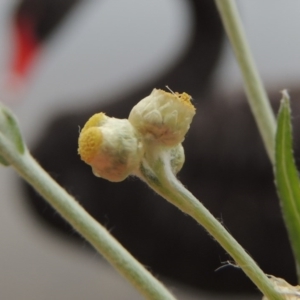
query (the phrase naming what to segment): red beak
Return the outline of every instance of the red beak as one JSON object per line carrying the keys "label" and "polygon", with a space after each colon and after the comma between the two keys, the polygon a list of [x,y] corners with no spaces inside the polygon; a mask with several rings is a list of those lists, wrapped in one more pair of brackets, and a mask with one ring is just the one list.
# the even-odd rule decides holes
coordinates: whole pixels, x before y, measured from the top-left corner
{"label": "red beak", "polygon": [[13,61],[11,70],[13,77],[17,77],[21,79],[25,79],[33,64],[38,53],[40,48],[39,43],[35,35],[34,27],[34,23],[29,17],[22,15],[17,18],[15,23],[14,30],[15,48],[15,52],[13,55]]}

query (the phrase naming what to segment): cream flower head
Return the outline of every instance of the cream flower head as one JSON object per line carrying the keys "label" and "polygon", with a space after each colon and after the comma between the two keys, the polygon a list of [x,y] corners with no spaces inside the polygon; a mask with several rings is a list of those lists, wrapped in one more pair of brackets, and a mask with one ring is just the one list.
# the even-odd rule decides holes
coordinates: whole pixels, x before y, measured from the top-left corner
{"label": "cream flower head", "polygon": [[136,131],[127,119],[119,119],[107,117],[104,113],[98,113],[91,117],[80,132],[78,153],[80,154],[82,160],[91,166],[94,174],[99,177],[101,177],[114,182],[118,182],[123,180],[139,167],[140,162],[143,155],[143,146]]}
{"label": "cream flower head", "polygon": [[180,94],[178,93],[172,93],[157,89],[154,89],[150,95],[143,99],[136,105],[132,109],[128,118],[130,122],[143,136],[146,141],[151,142],[157,142],[166,146],[174,146],[182,142],[190,126],[192,120],[195,114],[195,108],[191,102],[191,97],[185,93]]}

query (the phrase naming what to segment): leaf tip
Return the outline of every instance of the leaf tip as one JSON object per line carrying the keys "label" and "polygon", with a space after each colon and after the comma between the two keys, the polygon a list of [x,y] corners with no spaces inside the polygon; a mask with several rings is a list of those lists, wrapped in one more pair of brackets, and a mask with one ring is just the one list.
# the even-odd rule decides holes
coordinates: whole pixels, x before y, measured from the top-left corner
{"label": "leaf tip", "polygon": [[281,91],[282,98],[281,101],[282,104],[286,104],[289,103],[290,99],[289,93],[288,93],[287,89],[285,89]]}

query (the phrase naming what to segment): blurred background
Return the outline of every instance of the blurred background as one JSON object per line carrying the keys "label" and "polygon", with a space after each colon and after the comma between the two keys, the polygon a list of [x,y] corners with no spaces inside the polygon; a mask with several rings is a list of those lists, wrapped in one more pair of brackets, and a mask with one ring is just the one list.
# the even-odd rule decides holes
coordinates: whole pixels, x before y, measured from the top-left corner
{"label": "blurred background", "polygon": [[[0,0],[0,99],[13,110],[19,119],[25,139],[39,162],[95,217],[111,231],[138,259],[163,280],[179,299],[261,299],[256,289],[238,269],[229,266],[216,271],[229,257],[199,226],[155,195],[134,178],[119,184],[111,184],[95,177],[76,154],[78,130],[92,113],[99,111],[118,117],[126,117],[134,104],[149,94],[154,87],[163,88],[167,85],[173,90],[189,92],[194,98],[197,114],[185,144],[187,162],[179,177],[186,186],[207,205],[258,262],[267,273],[285,278],[295,285],[295,272],[285,230],[281,219],[270,166],[243,95],[241,76],[223,32],[213,1],[172,0],[158,1],[95,1]],[[33,191],[18,178],[12,169],[1,167],[0,172],[1,197],[0,204],[0,299],[17,299],[142,299],[139,295],[97,254]],[[299,1],[237,1],[253,53],[264,81],[277,109],[282,88],[289,88],[296,110],[294,122],[298,122],[297,101],[300,71]]]}

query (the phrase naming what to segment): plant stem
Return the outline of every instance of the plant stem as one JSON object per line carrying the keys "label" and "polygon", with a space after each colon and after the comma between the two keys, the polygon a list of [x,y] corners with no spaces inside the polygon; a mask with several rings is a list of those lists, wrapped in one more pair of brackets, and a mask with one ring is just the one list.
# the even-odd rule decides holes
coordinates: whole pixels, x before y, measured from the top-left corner
{"label": "plant stem", "polygon": [[215,0],[225,28],[233,49],[243,77],[246,94],[252,111],[256,120],[260,132],[267,152],[272,164],[274,164],[274,145],[276,126],[276,121],[268,97],[261,80],[247,41],[245,35],[242,23],[234,0]]}
{"label": "plant stem", "polygon": [[88,241],[143,295],[148,299],[175,300],[172,294],[139,263],[116,239],[111,236],[109,232],[85,211],[72,196],[71,196],[50,177],[33,158],[27,150],[22,155],[15,150],[12,145],[2,133],[0,133],[0,152],[7,161],[10,162],[20,175],[34,187],[87,241]]}
{"label": "plant stem", "polygon": [[162,152],[160,159],[155,163],[154,168],[150,169],[146,163],[142,165],[140,177],[153,189],[159,194],[182,211],[188,214],[192,217],[208,231],[216,240],[231,256],[235,261],[266,297],[270,300],[282,300],[284,299],[275,289],[272,283],[255,262],[212,214],[205,208],[201,202],[197,199],[180,183],[172,172],[168,154]]}

